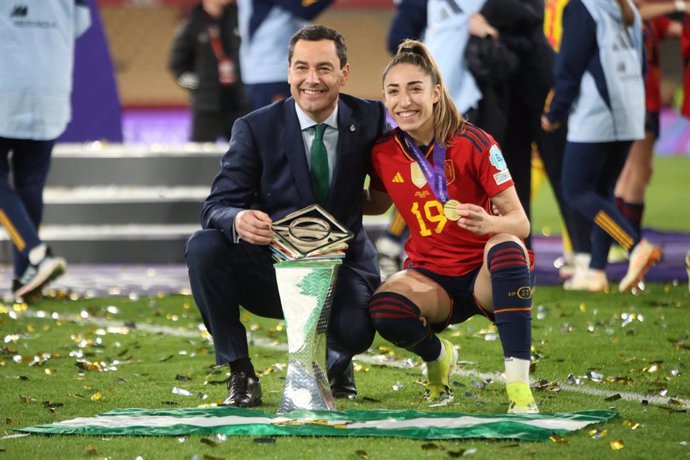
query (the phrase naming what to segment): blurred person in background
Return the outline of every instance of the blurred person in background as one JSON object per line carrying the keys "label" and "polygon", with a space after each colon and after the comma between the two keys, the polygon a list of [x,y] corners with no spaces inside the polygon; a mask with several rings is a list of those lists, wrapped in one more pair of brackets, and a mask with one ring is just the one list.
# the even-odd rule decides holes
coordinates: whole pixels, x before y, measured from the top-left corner
{"label": "blurred person in background", "polygon": [[639,234],[642,230],[645,192],[650,182],[653,170],[653,147],[660,134],[661,84],[660,40],[671,38],[680,39],[682,32],[682,22],[670,19],[667,15],[674,13],[684,13],[690,8],[690,3],[682,0],[654,1],[634,0],[643,20],[643,31],[645,43],[646,68],[645,83],[645,138],[633,142],[627,160],[618,180],[614,194],[618,208]]}
{"label": "blurred person in background", "polygon": [[291,36],[331,5],[334,0],[311,0],[307,1],[287,0],[237,0],[239,15],[239,31],[241,39],[240,60],[245,71],[242,76],[247,96],[251,109],[254,110],[290,96],[290,87],[287,80],[286,65],[288,58],[286,45],[289,41]]}
{"label": "blurred person in background", "polygon": [[0,16],[0,102],[0,222],[7,232],[13,244],[14,277],[11,289],[16,297],[31,300],[39,295],[46,284],[65,272],[66,260],[54,256],[49,248],[39,237],[38,230],[42,219],[43,203],[43,192],[50,167],[52,151],[56,138],[62,134],[71,118],[71,95],[75,40],[87,30],[91,23],[90,11],[86,0],[23,0],[19,2],[4,2],[5,9]]}
{"label": "blurred person in background", "polygon": [[639,14],[631,0],[570,0],[564,11],[561,48],[556,60],[554,94],[548,110],[542,117],[541,124],[545,132],[553,132],[567,116],[568,130],[563,166],[563,192],[566,199],[575,209],[594,223],[592,234],[592,251],[588,271],[574,282],[574,289],[593,291],[607,291],[608,283],[605,271],[609,249],[613,238],[631,255],[627,272],[619,284],[619,291],[631,291],[648,270],[662,258],[661,248],[645,241],[616,208],[613,193],[616,182],[626,160],[632,142],[644,138],[645,95],[644,91],[642,22]]}
{"label": "blurred person in background", "polygon": [[194,142],[214,142],[220,137],[229,140],[233,123],[239,117],[245,114],[248,110],[241,77],[239,54],[238,16],[237,7],[234,0],[204,0],[193,8],[188,19],[181,25],[175,37],[170,55],[169,66],[179,85],[190,91],[193,120],[190,140]]}

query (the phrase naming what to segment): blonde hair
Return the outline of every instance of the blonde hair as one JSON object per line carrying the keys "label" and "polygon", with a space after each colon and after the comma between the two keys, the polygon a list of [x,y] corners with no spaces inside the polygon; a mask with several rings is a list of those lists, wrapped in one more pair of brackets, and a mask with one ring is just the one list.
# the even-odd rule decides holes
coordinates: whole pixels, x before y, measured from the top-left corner
{"label": "blonde hair", "polygon": [[634,22],[635,17],[633,7],[629,4],[627,0],[616,0],[621,10],[623,21],[626,26],[632,26]]}
{"label": "blonde hair", "polygon": [[422,43],[416,40],[407,39],[400,44],[396,53],[383,71],[382,84],[391,69],[400,64],[409,64],[414,65],[421,69],[425,74],[430,76],[434,86],[438,84],[441,90],[440,100],[434,104],[433,117],[434,134],[438,143],[445,147],[449,146],[453,136],[464,128],[465,121],[457,109],[445,86],[438,66],[427,47]]}

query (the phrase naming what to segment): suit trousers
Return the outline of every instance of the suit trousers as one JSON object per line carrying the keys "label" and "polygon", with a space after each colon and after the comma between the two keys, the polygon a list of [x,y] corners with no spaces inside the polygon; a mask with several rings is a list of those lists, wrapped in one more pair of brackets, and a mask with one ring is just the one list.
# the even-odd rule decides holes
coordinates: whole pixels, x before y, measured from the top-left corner
{"label": "suit trousers", "polygon": [[[192,292],[197,306],[207,329],[213,337],[217,365],[229,363],[242,358],[249,358],[246,330],[240,320],[240,305],[245,309],[259,316],[273,318],[284,318],[270,249],[266,246],[258,246],[243,242],[233,243],[223,232],[213,229],[196,231],[188,240],[186,247],[186,259]],[[338,272],[328,332],[329,361],[333,355],[341,357],[337,360],[347,366],[351,357],[367,350],[373,341],[375,331],[368,315],[368,303],[373,291],[372,287],[358,274],[346,265],[341,265]]]}

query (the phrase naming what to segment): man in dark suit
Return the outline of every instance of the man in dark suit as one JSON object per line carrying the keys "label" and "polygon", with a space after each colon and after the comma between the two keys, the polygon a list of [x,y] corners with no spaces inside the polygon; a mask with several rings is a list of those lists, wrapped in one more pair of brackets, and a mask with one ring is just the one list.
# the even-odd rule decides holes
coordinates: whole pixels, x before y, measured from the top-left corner
{"label": "man in dark suit", "polygon": [[[367,311],[368,299],[380,282],[375,249],[363,230],[361,203],[364,180],[369,168],[371,146],[386,129],[385,112],[381,102],[367,101],[338,93],[350,74],[345,41],[340,33],[324,26],[307,26],[293,35],[289,47],[288,76],[292,97],[255,111],[235,122],[228,152],[221,159],[221,168],[202,210],[202,229],[191,236],[187,243],[186,256],[193,295],[207,328],[213,336],[217,363],[231,365],[226,406],[252,407],[261,403],[261,389],[249,356],[245,329],[240,320],[239,305],[260,316],[278,318],[283,316],[269,245],[273,239],[271,223],[294,211],[317,202],[355,234],[337,278],[328,335],[328,374],[334,396],[352,398],[356,395],[351,360],[352,356],[367,350],[375,335]],[[327,151],[328,188],[325,196],[317,200],[310,177],[311,158],[310,153],[317,131],[321,133]]]}

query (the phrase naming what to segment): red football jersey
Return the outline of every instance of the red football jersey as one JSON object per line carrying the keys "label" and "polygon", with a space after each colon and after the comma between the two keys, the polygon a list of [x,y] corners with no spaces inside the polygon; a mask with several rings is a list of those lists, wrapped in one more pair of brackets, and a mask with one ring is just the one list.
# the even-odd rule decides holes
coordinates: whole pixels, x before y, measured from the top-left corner
{"label": "red football jersey", "polygon": [[[370,184],[374,189],[387,192],[409,227],[410,236],[404,247],[408,256],[406,267],[411,260],[413,267],[426,268],[442,275],[453,276],[464,275],[482,264],[484,247],[490,236],[480,236],[459,227],[456,222],[446,219],[443,210],[443,205],[433,193],[399,129],[395,129],[375,145],[372,155],[373,176]],[[500,149],[494,139],[484,131],[470,124],[466,124],[462,134],[456,135],[446,153],[445,170],[448,187],[448,197],[464,203],[472,203],[482,207],[491,213],[490,198],[514,185]],[[424,153],[429,163],[433,164],[433,145]]]}
{"label": "red football jersey", "polygon": [[643,21],[645,46],[646,68],[645,82],[646,110],[649,112],[659,112],[661,108],[661,77],[660,54],[660,40],[666,37],[667,31],[671,22],[669,18],[662,16],[651,20]]}

